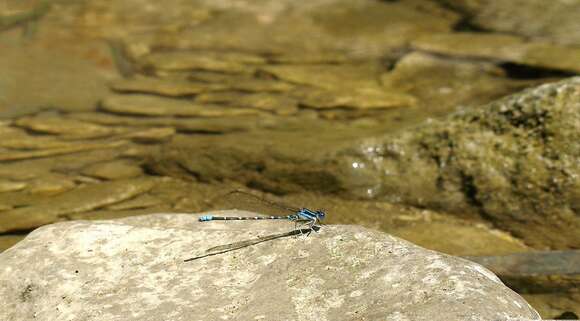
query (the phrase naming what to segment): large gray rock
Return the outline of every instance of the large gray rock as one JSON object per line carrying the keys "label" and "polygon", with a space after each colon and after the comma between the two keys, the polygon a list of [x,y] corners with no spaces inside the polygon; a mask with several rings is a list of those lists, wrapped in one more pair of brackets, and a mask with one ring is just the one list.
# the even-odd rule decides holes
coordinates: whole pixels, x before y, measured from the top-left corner
{"label": "large gray rock", "polygon": [[[288,237],[188,262],[183,259],[203,254],[205,249],[266,234],[283,232],[291,229],[291,224],[280,222],[197,222],[197,215],[158,214],[111,221],[75,221],[44,226],[33,232],[24,240],[0,255],[0,319],[5,321],[40,320],[284,320],[482,320],[539,319],[538,314],[518,295],[503,285],[495,275],[477,264],[424,249],[386,234],[355,226],[323,226],[320,232],[308,237]],[[240,212],[225,212],[234,216]]]}

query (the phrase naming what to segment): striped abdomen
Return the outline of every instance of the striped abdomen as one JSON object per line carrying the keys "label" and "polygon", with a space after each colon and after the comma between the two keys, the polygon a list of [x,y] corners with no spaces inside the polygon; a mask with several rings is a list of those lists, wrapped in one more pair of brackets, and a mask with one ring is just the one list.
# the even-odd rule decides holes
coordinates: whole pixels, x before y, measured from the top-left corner
{"label": "striped abdomen", "polygon": [[295,219],[295,215],[283,216],[268,216],[246,217],[241,217],[235,216],[223,217],[208,215],[204,215],[199,218],[199,221],[203,221],[224,220],[270,220],[281,219],[290,220]]}

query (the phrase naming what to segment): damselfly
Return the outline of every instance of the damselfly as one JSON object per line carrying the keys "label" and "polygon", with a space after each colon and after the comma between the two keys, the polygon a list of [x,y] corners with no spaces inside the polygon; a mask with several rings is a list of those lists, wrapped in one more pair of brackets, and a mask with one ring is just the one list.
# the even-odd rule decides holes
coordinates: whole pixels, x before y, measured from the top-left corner
{"label": "damselfly", "polygon": [[311,210],[307,208],[300,208],[288,206],[284,204],[266,199],[242,190],[235,190],[223,196],[223,198],[236,199],[238,196],[252,203],[256,202],[265,205],[270,208],[292,214],[280,216],[255,216],[251,217],[239,216],[224,216],[204,215],[199,218],[199,222],[241,220],[287,220],[295,223],[295,229],[288,232],[269,235],[247,240],[224,245],[217,246],[206,250],[204,254],[184,260],[186,262],[239,249],[267,241],[295,235],[308,235],[313,231],[317,232],[320,228],[321,221],[325,218],[325,212],[322,210]]}
{"label": "damselfly", "polygon": [[242,190],[235,190],[223,196],[225,198],[240,195],[240,196],[251,199],[279,210],[285,211],[292,214],[281,216],[256,216],[252,217],[238,216],[224,216],[204,215],[199,218],[199,222],[237,220],[288,220],[296,223],[296,227],[307,227],[311,229],[315,226],[317,226],[324,220],[326,213],[322,210],[311,210],[307,208],[301,208],[293,207],[266,199]]}

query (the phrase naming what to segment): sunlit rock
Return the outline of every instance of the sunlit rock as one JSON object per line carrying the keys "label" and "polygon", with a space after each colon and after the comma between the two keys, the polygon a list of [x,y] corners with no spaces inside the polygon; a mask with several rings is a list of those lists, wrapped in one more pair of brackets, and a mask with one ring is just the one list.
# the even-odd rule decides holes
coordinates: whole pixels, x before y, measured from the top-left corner
{"label": "sunlit rock", "polygon": [[[539,319],[539,315],[517,294],[502,284],[494,274],[477,264],[424,249],[390,235],[355,226],[329,225],[307,237],[289,237],[270,241],[188,262],[184,260],[203,253],[209,248],[262,235],[287,231],[292,225],[279,222],[252,222],[252,228],[229,222],[198,223],[196,215],[159,214],[112,221],[75,221],[47,226],[36,230],[15,246],[0,254],[0,297],[7,308],[0,310],[0,318],[49,320],[64,316],[90,321],[107,319],[140,320],[144,318],[182,320],[216,320],[228,317],[237,320],[312,320],[392,319],[435,320],[468,319],[473,320],[518,319]],[[239,212],[224,212],[230,215],[243,214]]]}

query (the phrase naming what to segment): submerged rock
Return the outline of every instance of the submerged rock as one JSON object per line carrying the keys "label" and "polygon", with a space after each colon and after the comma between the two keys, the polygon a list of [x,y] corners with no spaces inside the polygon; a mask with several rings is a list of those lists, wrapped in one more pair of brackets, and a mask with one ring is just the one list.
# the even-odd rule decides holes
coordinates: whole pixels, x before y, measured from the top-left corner
{"label": "submerged rock", "polygon": [[208,91],[215,90],[222,90],[228,87],[224,86],[226,85],[187,81],[180,79],[173,79],[146,77],[134,77],[136,78],[120,79],[111,83],[111,88],[118,92],[131,93],[143,93],[159,95],[172,97],[189,96]]}
{"label": "submerged rock", "polygon": [[337,176],[343,183],[343,188],[356,195],[377,198],[454,212],[464,216],[480,216],[536,247],[573,248],[580,246],[580,180],[580,78],[572,78],[564,81],[540,86],[505,98],[479,108],[459,112],[445,119],[430,122],[397,135],[369,138],[354,148],[346,149],[337,159],[343,172]]}
{"label": "submerged rock", "polygon": [[475,106],[489,102],[533,84],[533,82],[504,78],[505,72],[494,63],[487,61],[476,61],[462,60],[415,51],[404,56],[397,62],[392,70],[384,73],[381,77],[382,85],[391,90],[409,94],[417,98],[419,107],[430,111],[432,115],[444,115],[460,106]]}
{"label": "submerged rock", "polygon": [[82,174],[92,177],[108,180],[115,180],[127,178],[131,178],[143,175],[143,172],[141,168],[136,162],[127,160],[115,160],[113,161],[105,162],[93,164],[82,170]]}
{"label": "submerged rock", "polygon": [[541,39],[568,45],[577,46],[580,41],[580,20],[577,15],[580,10],[580,1],[575,0],[567,1],[553,1],[547,2],[543,0],[509,1],[477,0],[442,0],[446,5],[459,10],[470,17],[469,21],[470,25],[489,31],[496,31],[508,34],[516,34],[532,38]]}
{"label": "submerged rock", "polygon": [[580,49],[575,47],[567,47],[541,42],[529,42],[520,37],[501,34],[464,33],[456,33],[434,34],[421,37],[412,42],[412,46],[417,49],[441,54],[479,59],[484,58],[494,61],[502,61],[537,67],[580,73]]}
{"label": "submerged rock", "polygon": [[[155,130],[157,135],[164,134],[157,138],[165,138],[174,134],[176,130],[183,132],[212,133],[222,133],[243,131],[255,127],[258,120],[256,118],[237,116],[208,118],[170,117],[172,116],[154,117],[143,117],[102,113],[75,113],[70,116],[76,118],[90,122],[106,125],[139,127],[142,128],[164,126],[161,128],[169,128],[170,132],[159,132],[156,128],[152,130],[147,130],[148,134],[155,134],[151,131]],[[147,132],[136,132],[130,135],[132,139],[139,141],[141,135]]]}
{"label": "submerged rock", "polygon": [[329,109],[359,109],[363,110],[376,109],[383,109],[403,107],[410,107],[416,104],[416,99],[410,95],[396,91],[388,90],[378,86],[369,86],[361,88],[357,88],[349,90],[341,90],[339,89],[332,91],[308,88],[304,88],[294,91],[293,95],[298,98],[304,107],[324,110]]}
{"label": "submerged rock", "polygon": [[227,106],[235,106],[255,109],[269,111],[282,115],[288,115],[295,114],[298,110],[298,105],[296,100],[283,95],[268,93],[245,93],[234,91],[230,92],[219,92],[202,94],[197,96],[195,100],[196,102],[205,103],[210,103],[223,104]]}
{"label": "submerged rock", "polygon": [[[122,140],[116,140],[118,141],[98,142],[85,142],[81,143],[77,142],[64,144],[62,147],[58,147],[46,149],[17,151],[0,151],[0,161],[18,161],[30,159],[49,157],[54,157],[59,155],[70,154],[87,151],[113,149],[118,148],[127,144],[128,143]],[[43,140],[38,140],[35,144],[34,141],[30,141],[31,144],[41,146],[42,146]]]}
{"label": "submerged rock", "polygon": [[112,95],[104,99],[101,103],[101,109],[108,112],[124,115],[155,116],[170,116],[193,117],[214,117],[227,116],[252,115],[258,114],[259,111],[248,108],[229,108],[216,105],[205,105],[186,100],[168,99],[156,96],[139,94],[133,94],[131,95]]}
{"label": "submerged rock", "polygon": [[60,194],[55,196],[49,196],[43,199],[38,200],[35,204],[29,206],[17,208],[3,212],[0,216],[0,233],[4,232],[22,230],[29,230],[47,224],[59,221],[65,219],[69,214],[88,211],[127,200],[144,193],[151,189],[155,183],[155,179],[149,178],[136,178],[100,183],[96,183],[79,187]]}
{"label": "submerged rock", "polygon": [[[279,222],[253,222],[252,229],[247,229],[245,222],[198,223],[196,215],[159,214],[111,221],[77,221],[45,226],[28,235],[26,239],[0,254],[0,297],[7,308],[0,310],[0,319],[77,320],[141,320],[145,319],[198,320],[313,320],[391,319],[434,320],[468,319],[472,320],[517,319],[539,319],[539,315],[518,295],[503,285],[496,276],[480,265],[424,249],[386,234],[354,226],[324,226],[319,232],[306,238],[302,237],[279,239],[189,262],[183,261],[214,246],[255,237],[259,235],[288,231],[292,225]],[[239,215],[241,212],[222,212],[226,215]]]}
{"label": "submerged rock", "polygon": [[26,188],[28,184],[29,183],[2,179],[0,179],[0,193],[5,192],[10,192],[22,190]]}
{"label": "submerged rock", "polygon": [[68,118],[64,118],[60,116],[34,117],[24,117],[15,121],[15,125],[37,133],[59,135],[72,137],[75,139],[83,139],[98,138],[111,135],[116,132],[114,129],[102,126]]}
{"label": "submerged rock", "polygon": [[254,71],[253,65],[265,64],[266,60],[258,55],[238,52],[225,51],[221,52],[217,51],[175,51],[173,52],[167,52],[153,53],[144,57],[141,63],[146,68],[152,68],[155,70],[167,71],[186,70],[204,70],[238,74],[236,73],[248,74]]}

